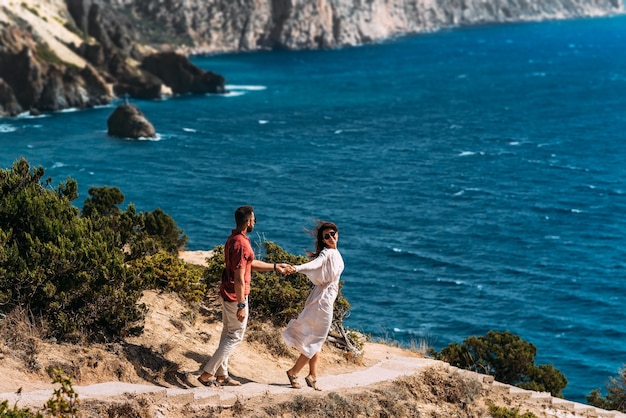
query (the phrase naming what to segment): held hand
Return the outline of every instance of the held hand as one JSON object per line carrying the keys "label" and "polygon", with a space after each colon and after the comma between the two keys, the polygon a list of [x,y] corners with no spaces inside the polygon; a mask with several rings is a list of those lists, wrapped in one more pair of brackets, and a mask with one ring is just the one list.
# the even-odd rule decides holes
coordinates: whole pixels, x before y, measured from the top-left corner
{"label": "held hand", "polygon": [[281,274],[294,274],[296,271],[294,266],[284,263],[282,264],[281,264],[283,271],[282,269]]}
{"label": "held hand", "polygon": [[237,314],[237,320],[238,318],[239,322],[243,322],[246,316],[246,309],[244,308],[239,308],[237,311],[236,316]]}
{"label": "held hand", "polygon": [[281,263],[276,265],[276,269],[281,275],[290,274],[287,272],[287,268],[289,265],[285,263]]}

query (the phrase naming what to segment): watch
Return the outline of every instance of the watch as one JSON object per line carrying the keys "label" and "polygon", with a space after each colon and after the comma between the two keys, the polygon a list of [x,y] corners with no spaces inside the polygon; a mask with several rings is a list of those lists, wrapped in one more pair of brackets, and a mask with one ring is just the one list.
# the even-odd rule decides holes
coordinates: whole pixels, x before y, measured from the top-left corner
{"label": "watch", "polygon": [[242,309],[246,308],[246,303],[242,302],[241,303],[237,303],[237,307],[238,309]]}

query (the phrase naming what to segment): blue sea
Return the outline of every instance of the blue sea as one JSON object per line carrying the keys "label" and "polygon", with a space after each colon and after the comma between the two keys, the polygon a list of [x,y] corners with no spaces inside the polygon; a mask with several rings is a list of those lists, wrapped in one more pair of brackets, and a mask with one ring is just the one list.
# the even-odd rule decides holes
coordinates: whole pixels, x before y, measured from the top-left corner
{"label": "blue sea", "polygon": [[70,177],[78,180],[80,196],[74,203],[80,208],[90,186],[117,186],[138,210],[149,211],[160,208],[172,216],[189,237],[189,250],[206,250],[223,244],[233,225],[234,208],[253,204],[258,221],[253,241],[273,240],[291,253],[302,254],[314,244],[306,232],[317,218],[336,222],[340,231],[339,248],[345,259],[344,292],[353,307],[346,326],[407,345],[424,342],[437,350],[472,335],[484,335],[488,330],[511,331],[537,346],[536,364],[552,364],[568,377],[565,398],[581,402],[592,389],[601,388],[626,362],[626,16],[620,17],[460,28],[396,39],[373,45],[327,51],[289,51],[228,54],[193,58],[198,66],[226,76],[229,95],[189,95],[161,101],[133,101],[156,127],[158,139],[133,141],[106,136],[106,120],[116,105],[37,117],[0,119],[0,164],[7,169],[22,155],[33,165],[43,166],[55,185]]}

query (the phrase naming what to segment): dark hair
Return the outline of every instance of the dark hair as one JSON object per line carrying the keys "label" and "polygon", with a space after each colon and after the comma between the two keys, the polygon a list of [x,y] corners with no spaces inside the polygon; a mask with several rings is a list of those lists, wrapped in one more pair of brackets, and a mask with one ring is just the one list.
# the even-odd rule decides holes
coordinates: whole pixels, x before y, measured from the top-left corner
{"label": "dark hair", "polygon": [[253,207],[248,205],[249,206],[244,206],[237,208],[234,214],[237,228],[239,228],[245,225],[245,224],[248,220],[250,216],[254,211]]}
{"label": "dark hair", "polygon": [[326,244],[323,238],[323,231],[327,229],[331,229],[336,232],[339,232],[337,227],[333,222],[318,221],[318,222],[315,228],[312,232],[316,239],[315,242],[315,252],[313,253],[307,250],[307,255],[312,259],[316,258],[323,249],[326,248]]}

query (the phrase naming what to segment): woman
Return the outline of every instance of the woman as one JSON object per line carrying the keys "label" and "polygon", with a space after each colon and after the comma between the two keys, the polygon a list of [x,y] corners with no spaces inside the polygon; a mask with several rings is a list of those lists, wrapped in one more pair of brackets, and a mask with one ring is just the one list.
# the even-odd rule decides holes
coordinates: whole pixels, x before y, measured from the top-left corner
{"label": "woman", "polygon": [[337,248],[338,236],[338,230],[335,224],[330,222],[319,222],[315,230],[316,239],[315,252],[309,254],[311,261],[301,265],[293,266],[286,272],[290,274],[297,272],[304,273],[315,286],[306,300],[304,308],[296,319],[291,320],[282,334],[283,339],[288,346],[295,347],[301,353],[293,367],[286,372],[292,388],[300,388],[297,376],[308,362],[309,368],[309,373],[305,380],[308,386],[320,391],[316,384],[317,376],[317,364],[320,352],[329,332],[333,315],[333,306],[338,293],[340,276],[344,268],[344,262]]}

